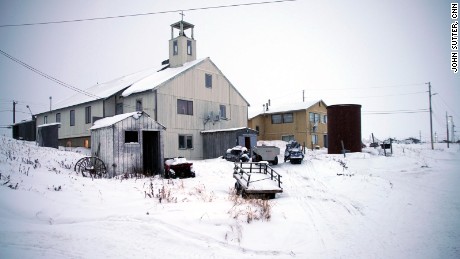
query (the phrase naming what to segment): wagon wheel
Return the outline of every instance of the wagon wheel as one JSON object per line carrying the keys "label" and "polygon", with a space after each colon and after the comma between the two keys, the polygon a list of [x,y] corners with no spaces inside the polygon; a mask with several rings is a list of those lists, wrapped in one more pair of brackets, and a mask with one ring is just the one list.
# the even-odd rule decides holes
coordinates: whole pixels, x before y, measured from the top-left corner
{"label": "wagon wheel", "polygon": [[81,172],[84,177],[88,176],[84,173],[88,172],[91,176],[92,177],[100,177],[98,178],[105,176],[105,175],[107,171],[106,167],[103,161],[100,159],[96,157],[85,157],[79,160],[76,162],[74,169],[77,172]]}

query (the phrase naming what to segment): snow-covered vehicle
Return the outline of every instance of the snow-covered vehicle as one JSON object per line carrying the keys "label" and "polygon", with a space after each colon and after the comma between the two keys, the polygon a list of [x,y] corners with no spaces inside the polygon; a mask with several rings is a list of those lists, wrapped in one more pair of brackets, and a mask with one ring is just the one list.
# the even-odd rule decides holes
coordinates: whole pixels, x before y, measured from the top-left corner
{"label": "snow-covered vehicle", "polygon": [[238,162],[238,161],[247,162],[249,161],[249,157],[247,148],[245,147],[240,146],[236,146],[232,148],[227,150],[224,156],[224,157],[227,161]]}
{"label": "snow-covered vehicle", "polygon": [[252,161],[252,162],[256,162],[265,161],[272,163],[273,165],[277,165],[278,163],[278,155],[280,154],[280,150],[278,147],[274,146],[269,146],[264,145],[260,146],[254,146],[252,152],[253,152]]}
{"label": "snow-covered vehicle", "polygon": [[272,199],[276,197],[276,193],[282,193],[283,191],[282,186],[281,175],[277,173],[274,169],[269,166],[268,162],[264,161],[262,162],[235,162],[233,176],[236,180],[235,184],[235,188],[238,195],[241,194],[243,198],[253,198]]}
{"label": "snow-covered vehicle", "polygon": [[304,157],[304,155],[302,151],[302,149],[299,143],[294,140],[291,140],[287,145],[286,143],[286,147],[284,155],[284,162],[287,162],[288,160],[292,163],[290,164],[300,164],[302,161]]}
{"label": "snow-covered vehicle", "polygon": [[183,178],[194,177],[196,176],[195,172],[193,168],[193,163],[187,162],[185,158],[181,157],[177,158],[171,158],[165,159],[164,168],[165,168],[164,177],[168,179],[169,178]]}

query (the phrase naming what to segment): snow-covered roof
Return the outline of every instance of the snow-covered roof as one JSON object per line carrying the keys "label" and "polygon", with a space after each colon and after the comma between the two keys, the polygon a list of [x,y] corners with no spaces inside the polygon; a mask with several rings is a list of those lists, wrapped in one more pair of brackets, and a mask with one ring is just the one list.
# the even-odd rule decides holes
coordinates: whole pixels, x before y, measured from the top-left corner
{"label": "snow-covered roof", "polygon": [[257,111],[253,109],[255,108],[249,110],[249,119],[251,119],[259,115],[264,114],[272,114],[291,111],[305,110],[318,103],[318,102],[322,102],[325,103],[321,100],[316,100],[314,101],[308,101],[296,103],[291,103],[283,105],[277,106],[269,106],[269,110],[267,111],[262,111],[262,107],[257,107]]}
{"label": "snow-covered roof", "polygon": [[54,123],[42,124],[37,126],[37,128],[45,127],[57,125],[59,125],[62,123],[56,122]]}
{"label": "snow-covered roof", "polygon": [[137,119],[144,113],[142,112],[132,112],[130,113],[126,113],[117,115],[110,117],[108,117],[95,121],[93,126],[89,129],[92,130],[110,126],[129,117],[133,117],[136,119]]}
{"label": "snow-covered roof", "polygon": [[126,97],[132,94],[153,89],[203,61],[210,58],[205,58],[185,63],[183,66],[175,68],[167,68],[162,70],[162,68],[152,68],[144,70],[125,76],[113,80],[105,83],[95,85],[83,91],[89,94],[78,93],[55,104],[54,107],[55,110],[93,101],[107,98],[123,90],[122,96]]}
{"label": "snow-covered roof", "polygon": [[157,87],[176,76],[200,63],[206,59],[207,58],[201,59],[185,63],[182,67],[170,68],[154,73],[142,78],[134,83],[122,93],[122,96],[126,97],[134,93],[142,92],[153,89]]}
{"label": "snow-covered roof", "polygon": [[201,133],[209,133],[220,132],[224,132],[235,131],[245,129],[254,130],[246,127],[239,127],[237,128],[232,128],[224,129],[208,130],[201,131]]}

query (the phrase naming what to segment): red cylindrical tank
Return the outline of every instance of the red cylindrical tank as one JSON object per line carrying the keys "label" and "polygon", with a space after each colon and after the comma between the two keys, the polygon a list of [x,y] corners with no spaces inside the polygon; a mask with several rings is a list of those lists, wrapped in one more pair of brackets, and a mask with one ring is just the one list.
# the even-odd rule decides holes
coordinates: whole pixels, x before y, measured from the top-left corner
{"label": "red cylindrical tank", "polygon": [[343,154],[342,140],[344,148],[348,152],[362,152],[361,127],[361,105],[355,104],[339,104],[337,105],[332,105],[327,107],[327,112],[328,150],[328,154]]}

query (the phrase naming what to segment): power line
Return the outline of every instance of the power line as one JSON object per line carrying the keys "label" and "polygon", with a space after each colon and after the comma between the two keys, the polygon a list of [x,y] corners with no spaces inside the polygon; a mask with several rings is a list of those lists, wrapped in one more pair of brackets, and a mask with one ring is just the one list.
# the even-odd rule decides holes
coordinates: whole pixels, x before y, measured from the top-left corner
{"label": "power line", "polygon": [[47,74],[37,69],[18,59],[1,50],[0,49],[0,54],[1,54],[15,62],[38,74],[60,85],[70,89],[77,92],[96,99],[99,99],[100,97],[91,93],[85,91],[66,83]]}
{"label": "power line", "polygon": [[309,91],[328,91],[347,90],[355,90],[370,89],[389,88],[401,87],[414,86],[422,86],[425,84],[423,83],[414,83],[410,84],[406,84],[392,85],[368,87],[359,87],[341,88],[330,88],[312,89],[307,90]]}
{"label": "power line", "polygon": [[[27,114],[31,114],[28,112],[20,111],[16,110],[15,112]],[[0,112],[13,112],[13,110],[0,110]]]}
{"label": "power line", "polygon": [[292,2],[297,0],[278,0],[274,1],[269,1],[248,3],[238,4],[225,5],[204,7],[175,10],[162,11],[145,13],[129,14],[125,15],[111,16],[102,17],[88,18],[69,20],[56,21],[40,22],[33,23],[13,24],[0,25],[0,27],[16,27],[23,26],[44,25],[55,24],[68,23],[89,21],[93,21],[111,19],[135,17],[154,15],[162,14],[179,12],[184,11],[191,11],[204,10],[225,8],[234,7],[245,6],[258,5],[279,3],[286,2]]}
{"label": "power line", "polygon": [[351,96],[347,98],[367,98],[384,97],[401,96],[409,95],[413,95],[417,94],[426,93],[426,91],[422,91],[418,92],[407,93],[397,94],[384,95],[368,96],[359,96],[355,97]]}
{"label": "power line", "polygon": [[362,114],[365,115],[382,115],[395,114],[420,113],[425,113],[430,111],[427,109],[419,109],[417,110],[402,110],[384,111],[363,111]]}

